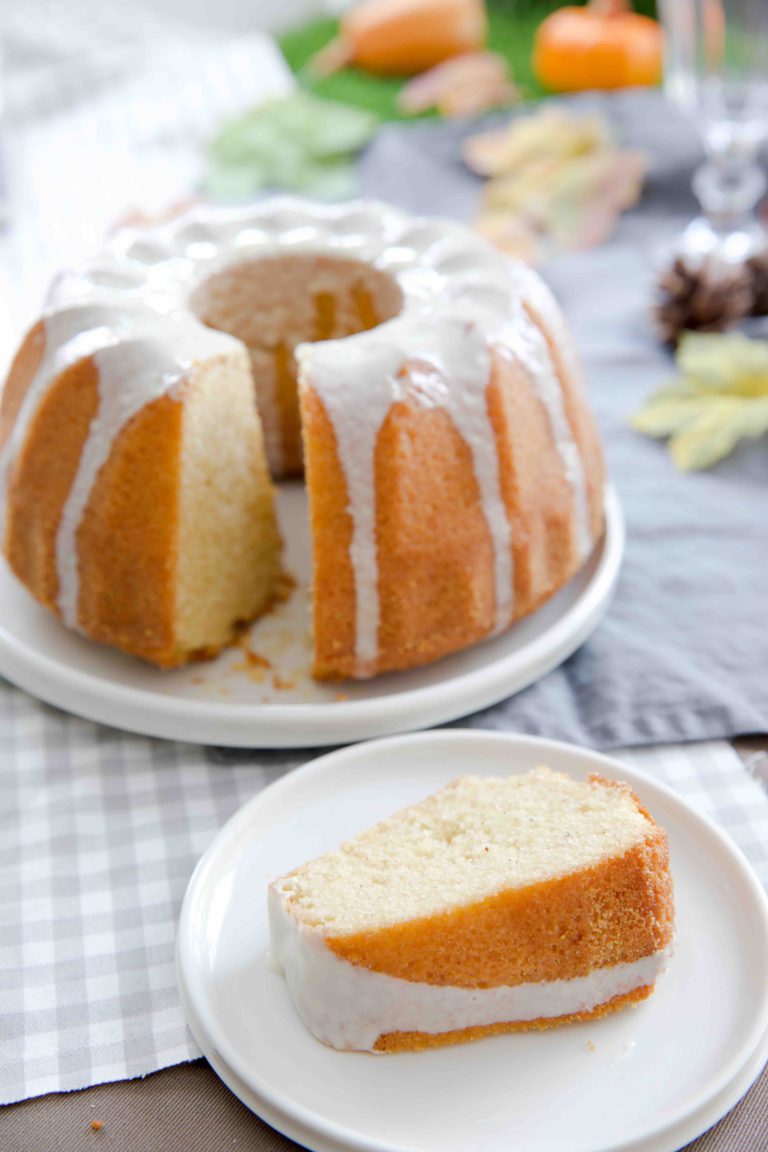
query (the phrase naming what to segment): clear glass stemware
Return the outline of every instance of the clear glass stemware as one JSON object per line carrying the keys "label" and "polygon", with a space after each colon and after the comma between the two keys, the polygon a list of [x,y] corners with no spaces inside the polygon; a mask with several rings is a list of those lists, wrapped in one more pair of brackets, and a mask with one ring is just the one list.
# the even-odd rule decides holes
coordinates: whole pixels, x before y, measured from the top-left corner
{"label": "clear glass stemware", "polygon": [[665,89],[668,97],[694,121],[704,145],[707,160],[694,175],[693,188],[704,214],[692,222],[682,236],[680,248],[684,256],[703,258],[713,253],[731,262],[741,262],[768,246],[767,232],[755,214],[755,206],[767,188],[766,178],[758,163],[759,150],[768,137],[768,0],[659,0],[665,39]]}

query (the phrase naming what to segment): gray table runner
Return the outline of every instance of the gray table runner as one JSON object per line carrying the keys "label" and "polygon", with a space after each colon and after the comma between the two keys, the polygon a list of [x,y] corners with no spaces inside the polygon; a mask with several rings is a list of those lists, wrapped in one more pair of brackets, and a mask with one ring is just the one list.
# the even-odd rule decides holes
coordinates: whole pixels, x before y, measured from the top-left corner
{"label": "gray table runner", "polygon": [[[765,625],[768,590],[768,441],[750,442],[710,472],[683,476],[675,470],[663,445],[640,437],[627,426],[628,416],[675,371],[670,355],[655,341],[648,317],[659,251],[697,210],[689,182],[700,155],[693,132],[668,109],[659,93],[630,92],[606,99],[593,96],[577,99],[578,106],[603,108],[627,144],[649,150],[652,168],[642,204],[623,219],[614,238],[606,246],[556,260],[545,271],[568,316],[585,364],[591,398],[602,430],[611,478],[619,493],[627,520],[628,548],[617,595],[609,613],[589,642],[558,670],[524,692],[463,722],[482,727],[511,729],[605,747],[722,737],[768,730],[768,642]],[[432,123],[384,129],[361,164],[363,192],[411,210],[471,219],[481,183],[463,166],[457,146],[464,127]]]}

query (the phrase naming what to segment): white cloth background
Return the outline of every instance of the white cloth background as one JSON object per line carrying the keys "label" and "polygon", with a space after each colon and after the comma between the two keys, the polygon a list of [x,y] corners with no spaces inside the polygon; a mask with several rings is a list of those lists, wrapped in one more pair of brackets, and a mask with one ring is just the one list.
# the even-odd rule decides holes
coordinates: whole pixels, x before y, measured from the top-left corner
{"label": "white cloth background", "polygon": [[5,48],[5,116],[0,127],[4,178],[6,230],[0,233],[0,373],[4,374],[20,328],[33,321],[54,270],[81,262],[100,248],[108,231],[129,208],[157,212],[197,191],[203,174],[203,148],[224,120],[252,106],[265,96],[282,94],[294,86],[293,78],[273,40],[262,34],[231,37],[168,21],[144,7],[107,0],[24,0],[24,4],[0,4],[0,32]]}

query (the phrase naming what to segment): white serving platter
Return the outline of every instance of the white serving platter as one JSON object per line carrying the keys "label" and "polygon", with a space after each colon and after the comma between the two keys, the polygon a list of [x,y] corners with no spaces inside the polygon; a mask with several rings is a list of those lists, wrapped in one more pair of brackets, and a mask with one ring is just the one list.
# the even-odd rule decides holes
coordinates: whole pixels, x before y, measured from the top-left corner
{"label": "white serving platter", "polygon": [[619,573],[625,542],[623,514],[614,490],[606,489],[606,533],[585,568],[549,602],[501,636],[425,667],[360,682],[318,683],[310,675],[312,656],[309,599],[311,572],[305,491],[301,484],[282,484],[279,494],[280,525],[287,545],[286,563],[297,584],[289,600],[253,626],[243,638],[244,647],[227,650],[215,660],[165,672],[69,631],[33,600],[0,559],[0,675],[48,703],[86,718],[149,736],[223,746],[275,748],[334,745],[427,727],[465,716],[520,691],[560,664],[584,642],[607,610]]}

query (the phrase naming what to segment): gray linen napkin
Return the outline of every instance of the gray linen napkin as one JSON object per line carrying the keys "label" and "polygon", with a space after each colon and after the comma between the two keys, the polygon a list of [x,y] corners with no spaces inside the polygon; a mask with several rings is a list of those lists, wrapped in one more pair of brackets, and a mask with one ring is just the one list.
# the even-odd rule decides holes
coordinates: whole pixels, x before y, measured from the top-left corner
{"label": "gray linen napkin", "polygon": [[[630,414],[673,373],[674,365],[653,335],[648,316],[660,250],[696,211],[689,183],[700,154],[694,132],[671,111],[659,93],[635,91],[609,97],[576,98],[579,106],[603,109],[628,145],[646,149],[653,159],[647,189],[640,206],[624,218],[614,238],[604,247],[554,260],[544,271],[568,316],[585,365],[591,397],[601,427],[612,480],[618,490],[627,521],[628,546],[619,588],[606,618],[585,646],[560,668],[524,692],[469,719],[470,725],[546,735],[601,747],[729,737],[753,731],[768,731],[768,442],[748,442],[710,472],[683,476],[675,470],[662,444],[643,439],[626,425]],[[362,193],[385,199],[408,210],[470,219],[481,184],[462,164],[458,143],[467,130],[464,126],[424,123],[384,129],[361,161]]]}

